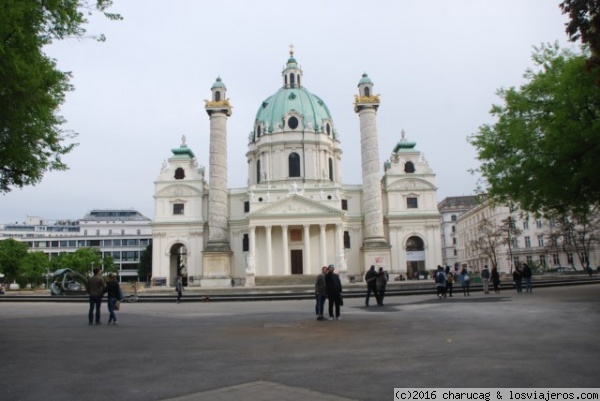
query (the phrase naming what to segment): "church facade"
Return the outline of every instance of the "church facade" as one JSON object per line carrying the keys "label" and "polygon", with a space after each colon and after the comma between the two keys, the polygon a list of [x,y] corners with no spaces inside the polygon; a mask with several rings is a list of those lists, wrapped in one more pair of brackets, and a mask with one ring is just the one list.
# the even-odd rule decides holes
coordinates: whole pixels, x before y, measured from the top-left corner
{"label": "church facade", "polygon": [[218,78],[211,88],[212,95],[205,105],[210,124],[210,146],[208,172],[198,162],[194,153],[183,140],[163,166],[155,182],[155,218],[153,222],[153,276],[156,282],[172,285],[178,274],[183,275],[191,286],[226,286],[233,282],[248,286],[254,285],[256,276],[316,275],[322,266],[333,264],[344,280],[364,273],[370,265],[383,266],[392,277],[411,276],[433,269],[441,262],[440,214],[437,208],[435,175],[422,155],[402,132],[400,140],[383,166],[383,176],[379,156],[377,115],[380,99],[373,92],[373,83],[365,73],[360,79],[354,105],[358,117],[361,139],[362,185],[344,185],[341,174],[341,139],[326,103],[303,86],[303,72],[291,51],[282,73],[283,86],[259,105],[252,131],[247,140],[248,187],[242,188],[227,188],[227,140],[240,141],[239,135],[227,133],[227,119],[232,114],[225,84]]}

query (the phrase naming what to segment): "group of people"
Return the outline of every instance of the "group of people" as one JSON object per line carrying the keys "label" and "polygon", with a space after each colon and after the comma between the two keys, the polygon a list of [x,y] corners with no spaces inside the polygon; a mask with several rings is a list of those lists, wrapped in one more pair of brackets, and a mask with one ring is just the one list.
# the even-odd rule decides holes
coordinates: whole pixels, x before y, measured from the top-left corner
{"label": "group of people", "polygon": [[454,274],[450,271],[450,267],[447,265],[445,270],[441,265],[438,265],[437,270],[434,275],[434,280],[436,284],[437,294],[438,298],[440,299],[448,297],[453,297],[453,291],[454,283],[458,280],[463,291],[463,296],[470,296],[470,275],[467,269],[463,268],[459,274],[457,268]]}
{"label": "group of people", "polygon": [[324,266],[323,265],[321,274],[318,275],[315,284],[316,303],[315,310],[318,321],[327,320],[324,316],[324,308],[325,300],[328,299],[328,308],[329,320],[341,320],[340,312],[340,308],[343,304],[342,291],[342,285],[339,276],[335,272],[335,268],[334,265]]}
{"label": "group of people", "polygon": [[369,308],[369,301],[372,292],[376,300],[378,306],[384,306],[383,302],[388,279],[388,275],[381,266],[377,271],[374,265],[371,265],[370,268],[365,275],[365,280],[367,284],[367,293],[365,301],[365,306]]}
{"label": "group of people", "polygon": [[102,299],[104,294],[107,293],[107,303],[109,314],[108,324],[118,325],[115,311],[117,308],[117,302],[120,302],[124,298],[119,284],[114,273],[109,273],[108,277],[109,279],[106,284],[103,277],[102,277],[100,268],[93,268],[93,275],[89,280],[89,312],[88,316],[89,320],[89,326],[94,324],[98,325],[102,324],[100,318],[100,311]]}
{"label": "group of people", "polygon": [[523,263],[522,265],[517,265],[513,272],[513,279],[517,293],[523,293],[523,281],[525,281],[526,292],[531,294],[532,290],[532,286],[531,282],[532,278],[532,271],[530,267],[529,267],[527,263]]}

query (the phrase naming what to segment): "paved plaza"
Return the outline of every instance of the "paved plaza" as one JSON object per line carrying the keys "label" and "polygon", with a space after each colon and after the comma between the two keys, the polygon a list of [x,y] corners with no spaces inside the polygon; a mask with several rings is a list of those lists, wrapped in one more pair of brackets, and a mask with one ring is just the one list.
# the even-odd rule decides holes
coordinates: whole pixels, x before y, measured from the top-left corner
{"label": "paved plaza", "polygon": [[[365,307],[363,298],[346,299],[341,321],[315,321],[313,301],[149,303],[125,304],[118,316],[120,326],[87,326],[87,303],[21,303],[0,301],[0,340],[2,347],[0,399],[5,400],[320,400],[392,400],[394,387],[538,387],[599,387],[600,358],[600,284],[538,289],[531,294],[517,294],[513,291],[503,291],[500,295],[473,293],[469,298],[456,293],[453,299],[439,300],[432,294],[388,297],[384,307]],[[103,303],[103,323],[108,317]]]}

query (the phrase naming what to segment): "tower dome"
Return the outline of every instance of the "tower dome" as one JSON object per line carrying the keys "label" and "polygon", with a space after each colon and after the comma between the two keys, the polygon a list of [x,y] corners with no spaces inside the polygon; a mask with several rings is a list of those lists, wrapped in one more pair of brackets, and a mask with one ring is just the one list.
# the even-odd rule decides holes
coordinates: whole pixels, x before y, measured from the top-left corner
{"label": "tower dome", "polygon": [[308,131],[321,132],[334,137],[333,123],[329,109],[322,99],[308,91],[301,83],[302,71],[293,55],[293,51],[290,51],[290,56],[282,73],[283,79],[283,86],[274,94],[263,101],[256,114],[253,138],[257,138],[265,134],[285,131]]}

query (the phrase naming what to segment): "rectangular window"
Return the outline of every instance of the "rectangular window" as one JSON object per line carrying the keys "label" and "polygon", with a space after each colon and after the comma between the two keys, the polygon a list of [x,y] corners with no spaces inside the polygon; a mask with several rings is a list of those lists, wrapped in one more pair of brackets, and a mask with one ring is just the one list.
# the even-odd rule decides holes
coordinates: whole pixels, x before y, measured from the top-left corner
{"label": "rectangular window", "polygon": [[244,213],[249,213],[250,209],[250,203],[249,201],[245,201],[244,204]]}
{"label": "rectangular window", "polygon": [[103,240],[103,246],[108,247],[112,246],[112,240]]}
{"label": "rectangular window", "polygon": [[350,249],[351,245],[350,236],[349,231],[344,231],[344,239],[343,237],[344,243],[344,248],[346,249]]}
{"label": "rectangular window", "polygon": [[456,231],[456,226],[452,226],[452,232],[455,233]]}
{"label": "rectangular window", "polygon": [[457,251],[455,248],[453,254],[454,252],[454,256],[457,256]]}
{"label": "rectangular window", "polygon": [[108,232],[109,235],[112,235],[112,229],[109,229]]}
{"label": "rectangular window", "polygon": [[68,246],[71,247],[76,247],[76,241],[74,240],[69,240],[68,242]]}
{"label": "rectangular window", "polygon": [[248,234],[244,234],[243,236],[242,245],[242,251],[244,252],[248,252],[249,250],[249,236]]}
{"label": "rectangular window", "polygon": [[342,210],[348,210],[348,201],[346,199],[342,199],[341,202],[341,206]]}
{"label": "rectangular window", "polygon": [[524,220],[523,223],[523,229],[529,229],[529,227],[528,220]]}
{"label": "rectangular window", "polygon": [[559,254],[553,254],[553,264],[556,265],[560,265],[560,261]]}
{"label": "rectangular window", "polygon": [[518,238],[513,238],[513,248],[519,248],[519,245]]}
{"label": "rectangular window", "polygon": [[544,255],[539,255],[539,264],[542,266],[546,266],[546,256]]}
{"label": "rectangular window", "polygon": [[524,238],[525,242],[525,246],[526,248],[530,248],[531,246],[531,240],[529,236],[525,236]]}
{"label": "rectangular window", "polygon": [[536,221],[536,227],[538,228],[542,228],[542,221],[543,220],[539,219],[537,220]]}
{"label": "rectangular window", "polygon": [[537,238],[538,242],[538,246],[541,247],[545,246],[544,245],[544,236],[542,235],[538,235]]}
{"label": "rectangular window", "polygon": [[453,245],[456,245],[457,241],[455,237],[453,239],[452,237],[453,243]]}
{"label": "rectangular window", "polygon": [[173,214],[176,215],[183,215],[184,213],[184,204],[183,204],[177,203],[179,204],[173,204]]}
{"label": "rectangular window", "polygon": [[567,263],[571,265],[573,264],[573,254],[571,253],[567,253]]}
{"label": "rectangular window", "polygon": [[117,247],[121,246],[121,240],[119,239],[115,239],[117,240],[113,240],[112,243],[113,246]]}
{"label": "rectangular window", "polygon": [[527,263],[531,265],[532,263],[533,265],[533,256],[529,255],[526,258]]}
{"label": "rectangular window", "polygon": [[112,251],[112,256],[115,262],[116,261],[120,261],[121,259],[121,252],[119,251],[114,251],[113,253]]}
{"label": "rectangular window", "polygon": [[409,198],[407,198],[407,208],[411,209],[414,208],[418,208],[418,199],[413,197]]}
{"label": "rectangular window", "polygon": [[141,235],[141,230],[139,229],[137,229],[137,235]]}

